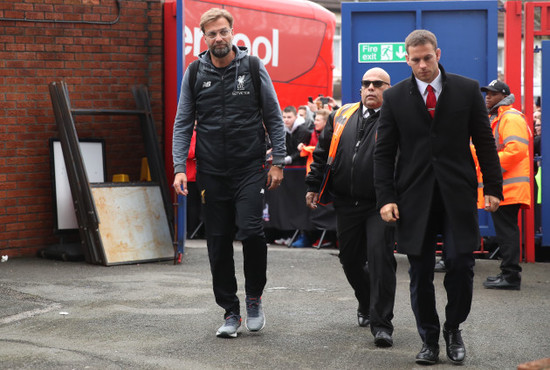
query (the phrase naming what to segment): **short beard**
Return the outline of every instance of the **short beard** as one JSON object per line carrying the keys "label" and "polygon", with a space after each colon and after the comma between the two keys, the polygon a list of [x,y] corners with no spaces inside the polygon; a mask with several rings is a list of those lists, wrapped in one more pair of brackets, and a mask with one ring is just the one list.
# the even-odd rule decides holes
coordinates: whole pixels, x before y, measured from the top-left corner
{"label": "short beard", "polygon": [[229,45],[225,45],[225,47],[223,48],[216,48],[214,44],[210,49],[210,51],[215,57],[219,58],[223,58],[227,56],[230,52],[231,51],[231,47]]}

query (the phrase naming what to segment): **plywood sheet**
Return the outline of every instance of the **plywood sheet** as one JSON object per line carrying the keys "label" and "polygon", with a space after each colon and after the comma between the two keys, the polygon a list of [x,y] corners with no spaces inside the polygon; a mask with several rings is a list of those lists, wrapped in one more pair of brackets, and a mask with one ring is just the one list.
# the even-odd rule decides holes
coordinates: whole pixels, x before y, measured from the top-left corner
{"label": "plywood sheet", "polygon": [[106,259],[105,265],[168,259],[174,258],[174,251],[170,232],[159,186],[135,186],[116,186],[110,187],[106,186],[96,187],[92,186],[92,192],[100,221],[99,229]]}

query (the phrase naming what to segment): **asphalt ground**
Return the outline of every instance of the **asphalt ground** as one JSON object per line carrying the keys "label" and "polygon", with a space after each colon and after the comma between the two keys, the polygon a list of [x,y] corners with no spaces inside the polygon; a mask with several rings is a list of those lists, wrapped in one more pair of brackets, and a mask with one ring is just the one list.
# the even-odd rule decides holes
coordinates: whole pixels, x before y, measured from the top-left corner
{"label": "asphalt ground", "polygon": [[[105,267],[79,262],[67,262],[34,258],[11,259],[0,265],[0,369],[375,369],[416,369],[425,367],[414,363],[414,359],[421,346],[409,300],[408,262],[405,256],[398,255],[394,343],[393,348],[376,348],[369,328],[359,328],[356,318],[357,304],[339,263],[336,249],[292,249],[273,245],[269,247],[268,282],[263,299],[267,322],[265,329],[257,333],[248,333],[243,324],[237,339],[222,339],[215,336],[216,329],[222,324],[223,312],[214,302],[205,240],[187,241],[183,263],[175,265],[170,261]],[[498,272],[499,261],[478,259],[475,267],[474,300],[470,316],[462,328],[468,358],[460,369],[515,369],[519,364],[550,357],[550,263],[523,263],[523,278],[521,291],[486,290],[481,286],[485,277]],[[444,320],[445,293],[443,287],[443,274],[438,273],[435,280],[440,318]],[[236,242],[235,255],[240,297],[244,302],[241,245]],[[429,367],[433,369],[456,369],[444,355],[444,341],[440,338],[441,352],[439,364]]]}

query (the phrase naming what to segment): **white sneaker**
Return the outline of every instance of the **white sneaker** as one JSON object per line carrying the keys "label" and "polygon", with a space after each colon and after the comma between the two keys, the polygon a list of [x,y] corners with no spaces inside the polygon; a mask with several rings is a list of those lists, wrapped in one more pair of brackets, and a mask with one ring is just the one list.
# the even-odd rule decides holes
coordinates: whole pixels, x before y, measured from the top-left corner
{"label": "white sneaker", "polygon": [[281,239],[274,240],[274,244],[281,245],[289,246],[288,245],[290,244],[291,238],[279,238]]}

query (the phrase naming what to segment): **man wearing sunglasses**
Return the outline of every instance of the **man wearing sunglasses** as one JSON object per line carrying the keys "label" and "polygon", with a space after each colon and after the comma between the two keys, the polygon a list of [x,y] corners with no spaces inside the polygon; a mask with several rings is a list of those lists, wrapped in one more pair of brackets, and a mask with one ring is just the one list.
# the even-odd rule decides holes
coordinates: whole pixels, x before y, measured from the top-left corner
{"label": "man wearing sunglasses", "polygon": [[[358,301],[357,317],[359,326],[364,327],[370,326],[377,347],[389,347],[393,345],[393,327],[392,323],[396,283],[396,263],[394,255],[394,227],[383,222],[380,218],[377,210],[373,177],[373,156],[378,118],[383,99],[383,92],[390,87],[390,77],[382,68],[372,68],[365,73],[361,82],[361,102],[345,105],[330,115],[313,154],[313,162],[309,173],[306,178],[307,189],[306,202],[308,207],[315,209],[319,200],[323,203],[323,193],[328,192],[332,193],[337,220],[337,231],[339,246],[339,260]],[[328,174],[330,181],[324,181]]]}
{"label": "man wearing sunglasses", "polygon": [[[185,165],[196,116],[196,149],[197,179],[204,208],[207,243],[215,297],[217,304],[225,310],[224,316],[225,322],[216,333],[217,337],[234,338],[241,324],[240,303],[237,294],[237,284],[233,255],[233,240],[241,240],[243,246],[246,304],[246,327],[251,331],[260,331],[265,324],[261,298],[266,282],[267,249],[262,216],[265,188],[273,189],[279,186],[283,178],[283,166],[286,153],[284,126],[278,101],[272,82],[264,66],[257,60],[257,69],[252,69],[253,59],[247,55],[246,48],[233,45],[233,16],[224,9],[214,8],[205,12],[201,17],[200,24],[208,50],[200,54],[194,83],[188,67],[183,79],[179,103],[173,131],[174,186],[177,194],[188,195]],[[266,170],[266,130],[272,145],[272,166]],[[259,86],[255,77],[259,73]]]}
{"label": "man wearing sunglasses", "polygon": [[485,200],[485,209],[492,212],[496,211],[502,198],[502,177],[496,148],[478,82],[459,75],[447,73],[439,62],[441,55],[435,35],[428,30],[414,30],[405,40],[407,64],[412,68],[412,77],[400,82],[384,93],[384,104],[381,112],[374,158],[375,185],[380,214],[385,222],[396,223],[397,249],[407,255],[409,261],[411,304],[423,345],[416,357],[416,363],[428,365],[439,361],[440,322],[436,308],[435,288],[433,283],[436,241],[437,234],[442,234],[446,271],[444,281],[447,297],[443,330],[447,356],[451,362],[459,364],[465,360],[465,349],[459,325],[465,321],[471,309],[475,260],[473,252],[479,248],[480,240],[476,206],[477,186],[476,170],[470,148],[470,139],[474,144],[483,176]]}

